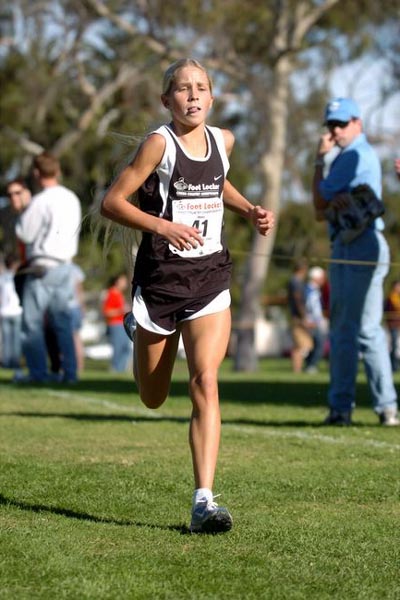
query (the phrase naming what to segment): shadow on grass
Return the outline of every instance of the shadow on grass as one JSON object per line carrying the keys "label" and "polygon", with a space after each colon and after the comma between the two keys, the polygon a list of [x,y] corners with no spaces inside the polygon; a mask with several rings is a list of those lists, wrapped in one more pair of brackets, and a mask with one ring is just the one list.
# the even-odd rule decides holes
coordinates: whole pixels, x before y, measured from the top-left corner
{"label": "shadow on grass", "polygon": [[190,534],[189,528],[185,524],[177,525],[159,525],[139,522],[130,520],[121,519],[113,519],[105,517],[100,517],[86,513],[63,508],[38,504],[33,504],[8,498],[0,493],[0,505],[14,507],[23,510],[36,513],[48,513],[63,516],[69,518],[103,524],[108,524],[126,527],[130,526],[173,531],[178,531],[183,535]]}
{"label": "shadow on grass", "polygon": [[[76,413],[54,412],[13,411],[9,412],[0,413],[0,418],[15,417],[45,419],[68,419],[78,421],[85,421],[95,423],[153,423],[168,423],[189,424],[190,420],[189,417],[182,417],[163,415],[151,417],[130,415],[101,414],[74,412]],[[226,425],[246,427],[275,428],[326,428],[326,425],[321,420],[317,422],[314,421],[278,419],[270,420],[261,420],[241,418],[235,419],[226,419],[222,418],[222,425]],[[359,427],[366,426],[370,428],[372,423],[365,423],[354,421],[353,424]],[[376,424],[380,427],[379,423]]]}
{"label": "shadow on grass", "polygon": [[[220,400],[221,404],[225,402],[236,403],[248,405],[288,405],[300,407],[327,407],[327,391],[328,385],[327,381],[315,380],[301,380],[297,378],[292,380],[278,381],[257,379],[255,375],[255,379],[249,379],[232,381],[221,377],[219,381]],[[1,381],[1,387],[25,390],[36,389],[68,390],[72,394],[76,393],[107,394],[124,396],[138,393],[135,382],[128,380],[110,378],[98,380],[82,380],[72,387],[60,384],[38,385],[17,385],[9,381]],[[188,397],[188,385],[186,381],[173,381],[171,385],[170,396],[175,398]],[[367,382],[357,382],[357,406],[363,405],[368,406],[370,402]]]}
{"label": "shadow on grass", "polygon": [[105,422],[153,423],[157,422],[189,423],[189,418],[185,417],[169,416],[157,416],[151,417],[144,416],[105,414],[88,413],[42,412],[20,411],[11,411],[13,412],[0,413],[0,417],[14,417],[37,418],[49,419],[53,418],[70,419],[78,421]]}

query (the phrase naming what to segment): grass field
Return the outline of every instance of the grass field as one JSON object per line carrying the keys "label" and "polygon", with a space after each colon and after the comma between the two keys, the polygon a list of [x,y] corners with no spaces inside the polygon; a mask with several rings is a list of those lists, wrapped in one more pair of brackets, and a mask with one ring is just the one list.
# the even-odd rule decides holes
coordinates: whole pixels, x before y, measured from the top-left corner
{"label": "grass field", "polygon": [[10,383],[10,373],[0,371],[0,599],[221,599],[321,600],[330,598],[370,600],[400,599],[400,428],[380,428],[370,407],[365,379],[361,373],[355,428],[320,427],[326,412],[327,371],[316,376],[291,374],[289,360],[264,360],[256,374],[233,374],[229,360],[222,366],[220,389],[223,423],[222,441],[214,492],[223,494],[218,501],[231,510],[235,526],[230,533],[217,536],[197,536],[188,534],[192,488],[191,462],[187,440],[190,405],[186,395],[186,366],[178,360],[169,401],[155,413],[142,407],[130,376],[114,376],[105,369],[89,369],[76,387],[17,387]]}

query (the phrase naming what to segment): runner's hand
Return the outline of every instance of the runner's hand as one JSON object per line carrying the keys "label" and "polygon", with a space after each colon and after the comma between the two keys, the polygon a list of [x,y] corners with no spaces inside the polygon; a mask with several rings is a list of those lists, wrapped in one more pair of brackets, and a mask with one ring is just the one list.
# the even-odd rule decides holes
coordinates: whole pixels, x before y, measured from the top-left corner
{"label": "runner's hand", "polygon": [[192,248],[196,248],[200,245],[203,246],[204,242],[199,229],[182,224],[163,220],[163,228],[159,233],[168,240],[169,243],[180,251],[185,250],[191,250]]}
{"label": "runner's hand", "polygon": [[258,205],[254,207],[252,214],[252,221],[257,230],[260,234],[265,236],[269,234],[274,225],[275,220],[274,215],[271,211],[265,209]]}

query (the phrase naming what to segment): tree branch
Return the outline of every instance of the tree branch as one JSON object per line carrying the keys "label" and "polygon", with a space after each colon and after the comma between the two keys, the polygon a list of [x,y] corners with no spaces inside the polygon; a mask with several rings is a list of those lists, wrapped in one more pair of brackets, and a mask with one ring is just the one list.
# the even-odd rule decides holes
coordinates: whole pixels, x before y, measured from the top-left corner
{"label": "tree branch", "polygon": [[123,65],[115,78],[111,81],[103,86],[96,94],[92,96],[90,106],[84,111],[79,120],[75,129],[69,131],[58,139],[53,149],[54,154],[59,156],[65,153],[73,144],[77,142],[83,134],[90,126],[103,105],[122,87],[129,81],[134,79],[139,80],[139,72],[136,68]]}
{"label": "tree branch", "polygon": [[330,10],[340,1],[338,0],[325,0],[310,10],[308,10],[309,4],[305,2],[298,2],[295,6],[295,25],[292,38],[293,47],[298,48],[307,32]]}
{"label": "tree branch", "polygon": [[163,43],[150,36],[142,34],[137,27],[125,19],[114,13],[106,6],[102,0],[85,0],[86,3],[100,16],[107,19],[122,31],[131,36],[136,36],[141,38],[148,47],[150,49],[157,54],[161,55],[169,53],[168,47]]}
{"label": "tree branch", "polygon": [[22,149],[30,155],[37,155],[44,151],[44,147],[28,138],[24,135],[18,132],[11,127],[7,125],[3,130],[6,136],[16,141]]}

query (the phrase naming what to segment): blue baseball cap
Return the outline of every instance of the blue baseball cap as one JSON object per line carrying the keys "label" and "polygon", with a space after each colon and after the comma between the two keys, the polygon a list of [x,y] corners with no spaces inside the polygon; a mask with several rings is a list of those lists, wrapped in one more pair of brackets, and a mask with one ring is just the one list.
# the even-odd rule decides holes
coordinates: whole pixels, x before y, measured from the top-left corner
{"label": "blue baseball cap", "polygon": [[347,122],[354,118],[361,118],[361,113],[359,108],[355,101],[350,98],[343,98],[339,97],[331,100],[327,105],[325,111],[325,116],[324,123],[334,120]]}

